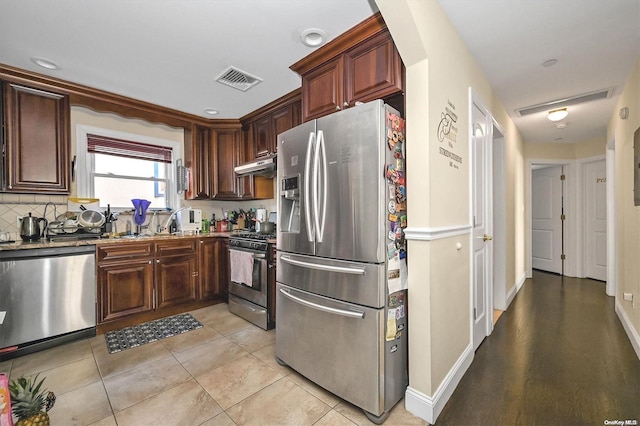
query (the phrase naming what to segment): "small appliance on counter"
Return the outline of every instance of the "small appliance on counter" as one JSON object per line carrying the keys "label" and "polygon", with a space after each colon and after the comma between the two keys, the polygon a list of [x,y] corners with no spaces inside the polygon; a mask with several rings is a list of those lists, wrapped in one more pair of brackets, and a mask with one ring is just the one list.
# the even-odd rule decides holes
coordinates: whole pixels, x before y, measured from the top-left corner
{"label": "small appliance on counter", "polygon": [[200,232],[202,228],[202,209],[190,209],[180,211],[176,214],[178,221],[178,226],[179,230],[183,232],[188,231],[192,231],[196,233]]}
{"label": "small appliance on counter", "polygon": [[[20,236],[23,241],[35,241],[39,240],[44,233],[44,229],[46,229],[47,225],[47,220],[44,218],[39,218],[32,216],[31,211],[28,216],[23,217],[21,220],[20,232]],[[45,223],[42,230],[40,226],[40,221]]]}

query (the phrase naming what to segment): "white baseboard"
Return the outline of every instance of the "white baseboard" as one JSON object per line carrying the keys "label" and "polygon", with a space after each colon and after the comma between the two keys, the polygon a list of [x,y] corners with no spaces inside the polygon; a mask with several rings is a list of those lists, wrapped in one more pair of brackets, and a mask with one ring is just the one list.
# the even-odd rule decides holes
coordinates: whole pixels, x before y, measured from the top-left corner
{"label": "white baseboard", "polygon": [[506,308],[508,308],[513,300],[524,284],[527,278],[526,273],[523,273],[517,283],[512,287],[507,296],[506,303]]}
{"label": "white baseboard", "polygon": [[636,353],[640,360],[640,336],[627,315],[625,311],[620,304],[616,300],[615,306],[615,310],[625,330]]}
{"label": "white baseboard", "polygon": [[405,408],[413,414],[425,420],[430,424],[435,424],[436,420],[439,415],[465,373],[468,369],[472,362],[474,357],[474,353],[471,343],[463,352],[457,361],[439,386],[433,397],[431,397],[409,386],[405,393]]}

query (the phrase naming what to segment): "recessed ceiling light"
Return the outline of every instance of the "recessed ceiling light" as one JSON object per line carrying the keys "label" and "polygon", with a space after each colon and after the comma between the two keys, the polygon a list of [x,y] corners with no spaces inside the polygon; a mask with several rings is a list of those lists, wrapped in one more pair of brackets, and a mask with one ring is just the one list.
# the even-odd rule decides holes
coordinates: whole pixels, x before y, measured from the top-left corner
{"label": "recessed ceiling light", "polygon": [[568,112],[566,108],[559,108],[561,109],[556,109],[548,112],[548,119],[552,121],[559,121],[565,118],[568,114]]}
{"label": "recessed ceiling light", "polygon": [[205,113],[211,115],[216,115],[220,112],[217,110],[212,108],[208,108],[204,110]]}
{"label": "recessed ceiling light", "polygon": [[545,67],[550,67],[556,64],[559,61],[556,59],[549,59],[542,63],[542,66]]}
{"label": "recessed ceiling light", "polygon": [[325,42],[326,36],[325,31],[315,28],[310,28],[305,30],[301,34],[300,39],[303,44],[309,47],[317,47],[321,45]]}
{"label": "recessed ceiling light", "polygon": [[52,70],[56,70],[60,68],[56,63],[48,59],[34,57],[30,60],[39,66],[48,69]]}

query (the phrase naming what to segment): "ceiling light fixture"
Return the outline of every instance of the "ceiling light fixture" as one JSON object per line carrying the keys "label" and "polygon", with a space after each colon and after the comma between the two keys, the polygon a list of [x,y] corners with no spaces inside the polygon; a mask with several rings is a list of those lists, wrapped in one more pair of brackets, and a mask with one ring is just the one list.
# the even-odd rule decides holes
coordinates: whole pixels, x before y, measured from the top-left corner
{"label": "ceiling light fixture", "polygon": [[566,108],[562,108],[554,110],[548,112],[548,119],[552,121],[559,121],[565,118],[568,114],[568,112]]}
{"label": "ceiling light fixture", "polygon": [[208,108],[204,110],[205,113],[209,115],[216,115],[220,112],[217,110],[212,108]]}
{"label": "ceiling light fixture", "polygon": [[48,59],[42,58],[33,57],[31,60],[32,62],[41,67],[51,70],[58,70],[60,67],[54,62]]}
{"label": "ceiling light fixture", "polygon": [[324,31],[320,29],[314,28],[310,28],[305,30],[301,34],[300,39],[302,43],[306,46],[311,47],[318,47],[324,43],[326,39],[326,35]]}

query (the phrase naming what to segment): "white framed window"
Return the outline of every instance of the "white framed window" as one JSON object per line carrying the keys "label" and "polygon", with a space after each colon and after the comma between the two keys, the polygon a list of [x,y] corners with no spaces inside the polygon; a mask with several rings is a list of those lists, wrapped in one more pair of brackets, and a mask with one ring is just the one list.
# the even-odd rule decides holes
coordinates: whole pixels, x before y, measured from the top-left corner
{"label": "white framed window", "polygon": [[128,210],[133,208],[132,199],[145,199],[151,201],[150,209],[179,209],[179,199],[176,194],[175,161],[182,156],[180,143],[173,141],[82,125],[76,125],[76,157],[77,193],[78,197],[100,198],[100,208],[106,208],[109,204],[113,210]]}

